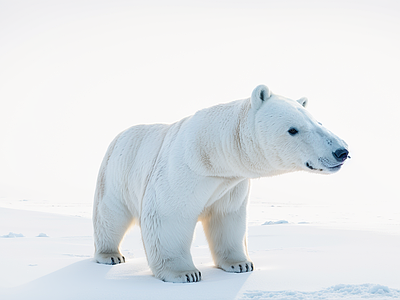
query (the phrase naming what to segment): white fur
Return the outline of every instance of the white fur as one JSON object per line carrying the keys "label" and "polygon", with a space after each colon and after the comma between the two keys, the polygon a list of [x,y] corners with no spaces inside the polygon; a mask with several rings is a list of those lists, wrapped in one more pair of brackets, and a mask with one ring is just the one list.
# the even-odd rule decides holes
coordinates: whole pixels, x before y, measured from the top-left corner
{"label": "white fur", "polygon": [[[244,272],[254,270],[247,252],[246,227],[246,211],[251,178],[275,175],[300,170],[323,173],[331,173],[341,168],[331,153],[339,148],[347,148],[346,144],[319,124],[304,108],[308,99],[302,98],[297,102],[271,93],[267,87],[258,85],[253,92],[251,98],[203,109],[192,116],[170,125],[159,124],[134,126],[119,134],[110,145],[100,169],[95,196],[93,220],[94,225],[95,257],[99,263],[112,264],[126,261],[118,249],[122,239],[131,224],[138,224],[141,228],[143,242],[150,267],[156,277],[169,282],[192,282],[201,280],[201,274],[193,264],[190,248],[196,223],[202,221],[215,264],[227,272]],[[294,126],[299,132],[292,136],[287,131]]]}

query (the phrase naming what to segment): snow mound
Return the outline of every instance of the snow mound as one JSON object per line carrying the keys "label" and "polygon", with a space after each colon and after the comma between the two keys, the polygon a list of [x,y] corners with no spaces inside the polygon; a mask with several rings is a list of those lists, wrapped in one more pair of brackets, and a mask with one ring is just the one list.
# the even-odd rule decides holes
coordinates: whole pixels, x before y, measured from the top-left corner
{"label": "snow mound", "polygon": [[349,285],[341,284],[318,291],[311,292],[293,291],[288,290],[286,291],[262,291],[258,290],[252,291],[246,291],[239,299],[243,300],[248,299],[258,300],[265,299],[305,300],[318,299],[395,299],[400,299],[400,290],[390,289],[386,286],[375,284]]}
{"label": "snow mound", "polygon": [[45,233],[38,233],[40,234],[36,237],[50,237]]}
{"label": "snow mound", "polygon": [[4,235],[1,237],[6,238],[13,238],[20,237],[24,237],[24,235],[20,233],[16,233],[10,232],[9,233],[8,235]]}
{"label": "snow mound", "polygon": [[284,224],[288,224],[289,222],[285,220],[280,220],[276,221],[267,221],[261,225],[271,225]]}

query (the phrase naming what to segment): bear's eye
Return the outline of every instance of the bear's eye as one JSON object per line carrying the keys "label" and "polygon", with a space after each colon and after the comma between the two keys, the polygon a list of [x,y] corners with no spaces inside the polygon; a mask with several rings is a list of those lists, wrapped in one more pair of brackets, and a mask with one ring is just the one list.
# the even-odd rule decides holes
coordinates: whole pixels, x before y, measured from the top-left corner
{"label": "bear's eye", "polygon": [[294,128],[290,128],[288,131],[289,134],[293,136],[294,135],[298,133],[298,130]]}

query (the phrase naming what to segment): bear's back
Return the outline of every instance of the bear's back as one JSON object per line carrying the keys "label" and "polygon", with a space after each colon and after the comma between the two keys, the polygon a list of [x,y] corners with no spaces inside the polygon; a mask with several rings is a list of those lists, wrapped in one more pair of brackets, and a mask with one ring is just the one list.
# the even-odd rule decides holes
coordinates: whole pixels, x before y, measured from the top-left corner
{"label": "bear's back", "polygon": [[150,125],[138,125],[129,128],[119,134],[110,145],[106,155],[105,156],[100,174],[104,172],[107,175],[100,179],[104,181],[101,185],[105,187],[104,193],[111,193],[130,202],[135,198],[140,201],[143,196],[149,177],[152,172],[161,147],[165,137],[171,125],[163,124],[154,124]]}

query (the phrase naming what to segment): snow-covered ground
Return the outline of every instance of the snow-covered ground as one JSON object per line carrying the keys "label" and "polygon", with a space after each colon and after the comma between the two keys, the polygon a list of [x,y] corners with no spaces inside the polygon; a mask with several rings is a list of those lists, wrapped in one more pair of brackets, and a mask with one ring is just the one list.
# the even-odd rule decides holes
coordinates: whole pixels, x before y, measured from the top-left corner
{"label": "snow-covered ground", "polygon": [[[257,219],[263,215],[251,212],[261,211],[257,202],[250,205],[249,220],[249,252],[255,264],[255,271],[249,274],[231,274],[215,268],[200,223],[197,228],[192,248],[193,260],[204,276],[200,283],[188,284],[165,283],[154,278],[148,266],[141,241],[139,228],[134,227],[126,237],[121,248],[128,263],[114,266],[99,265],[92,261],[93,247],[92,227],[90,218],[52,213],[0,207],[0,299],[174,299],[370,299],[400,299],[400,235],[362,230],[346,230],[314,223],[312,219],[307,222],[293,222],[289,220],[265,219],[262,223]],[[289,217],[296,207],[283,207]],[[0,205],[7,201],[3,198]]]}
{"label": "snow-covered ground", "polygon": [[[92,261],[93,247],[91,216],[91,201],[37,200],[0,197],[0,299],[201,299],[400,299],[400,218],[394,196],[368,201],[367,194],[375,193],[376,185],[371,189],[348,180],[355,167],[351,161],[341,172],[332,176],[317,176],[304,173],[291,174],[253,181],[248,217],[248,236],[249,253],[255,265],[255,271],[250,274],[230,274],[215,268],[200,223],[198,225],[192,247],[192,253],[196,266],[202,271],[202,282],[195,284],[174,284],[162,282],[154,278],[148,266],[141,241],[139,228],[133,227],[121,246],[128,263],[114,266],[99,265]],[[339,191],[315,197],[306,193],[318,184],[319,191],[333,187],[342,186]],[[285,183],[290,183],[292,189],[284,189]]]}

